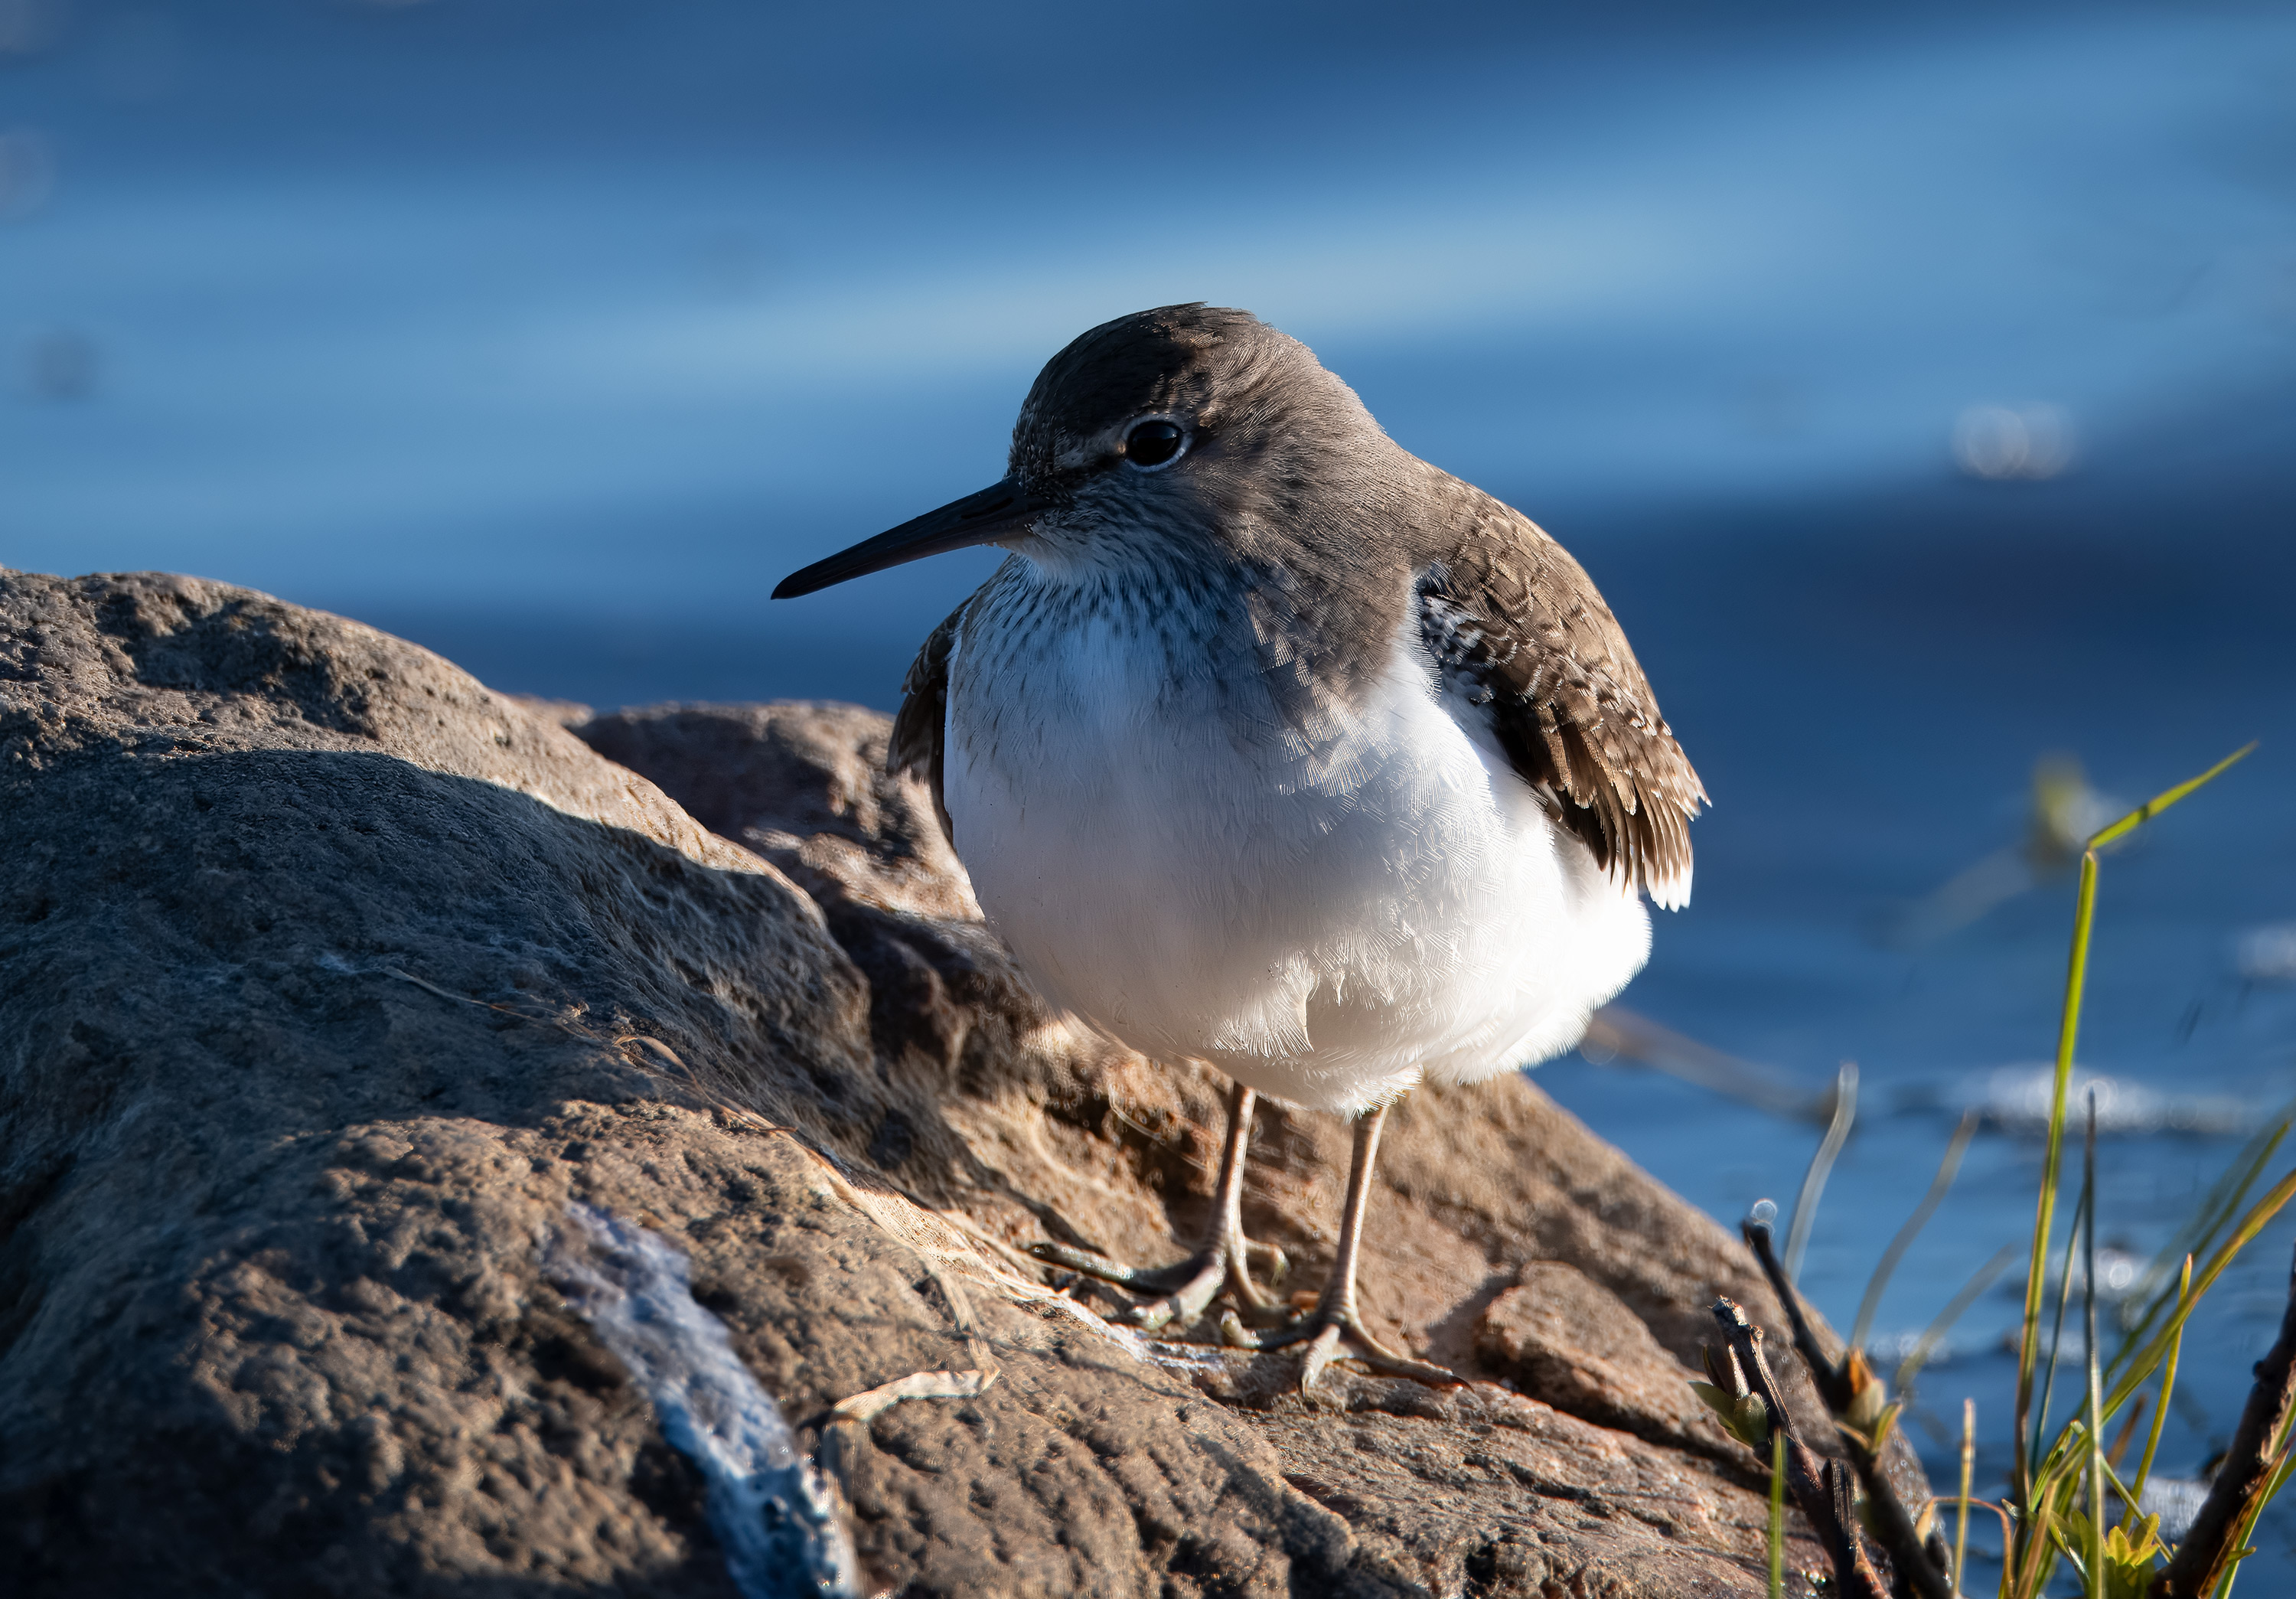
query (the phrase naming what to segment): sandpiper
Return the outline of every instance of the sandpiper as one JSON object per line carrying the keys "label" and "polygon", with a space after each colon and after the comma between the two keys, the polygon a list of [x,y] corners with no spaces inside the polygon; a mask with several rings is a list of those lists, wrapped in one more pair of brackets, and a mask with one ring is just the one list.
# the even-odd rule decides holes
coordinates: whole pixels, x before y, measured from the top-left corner
{"label": "sandpiper", "polygon": [[[1359,1323],[1355,1288],[1357,1254],[1385,1110],[1417,1082],[1468,1083],[1564,1052],[1648,956],[1644,897],[1669,909],[1687,901],[1693,872],[1687,825],[1706,799],[1615,619],[1577,561],[1523,514],[1401,449],[1308,348],[1242,311],[1194,304],[1140,312],[1091,329],[1050,360],[1026,397],[1001,481],[791,575],[775,597],[797,595],[942,551],[994,543],[1011,555],[928,639],[907,676],[890,761],[922,775],[988,919],[1047,998],[1152,1058],[1210,1062],[1234,1080],[1212,1235],[1180,1266],[1149,1273],[1049,1244],[1038,1253],[1157,1296],[1129,1318],[1147,1327],[1199,1317],[1225,1283],[1236,1300],[1226,1338],[1263,1348],[1308,1341],[1308,1386],[1339,1352],[1430,1382],[1456,1377],[1379,1346]],[[1244,1151],[1257,1092],[1357,1118],[1336,1258],[1316,1308],[1288,1321],[1249,1277],[1239,1214]]]}

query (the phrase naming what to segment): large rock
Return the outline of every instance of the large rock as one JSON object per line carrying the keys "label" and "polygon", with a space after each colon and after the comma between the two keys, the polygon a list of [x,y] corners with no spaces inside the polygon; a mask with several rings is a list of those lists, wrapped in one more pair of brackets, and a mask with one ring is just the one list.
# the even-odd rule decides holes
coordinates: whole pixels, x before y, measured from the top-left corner
{"label": "large rock", "polygon": [[[0,1570],[12,1595],[731,1593],[698,1467],[666,1440],[654,1406],[562,1292],[570,1202],[651,1229],[691,1259],[694,1293],[835,1480],[872,1580],[902,1595],[1759,1594],[1765,1505],[1747,1461],[1683,1396],[1715,1293],[1776,1311],[1740,1246],[1518,1078],[1411,1098],[1391,1120],[1362,1285],[1373,1316],[1406,1345],[1487,1380],[1447,1392],[1337,1372],[1312,1399],[1290,1390],[1296,1360],[1144,1344],[1099,1319],[1113,1297],[1045,1274],[1024,1246],[1051,1237],[1143,1260],[1171,1259],[1203,1224],[1222,1103],[1211,1073],[1150,1063],[1046,1013],[988,931],[916,787],[882,775],[885,719],[847,706],[676,708],[588,721],[496,695],[436,656],[353,623],[189,578],[0,575]],[[1311,1284],[1328,1259],[1347,1139],[1336,1121],[1264,1104],[1251,1152],[1245,1218]],[[833,1403],[915,1372],[993,1373],[975,1397],[914,1398],[840,1422]]]}

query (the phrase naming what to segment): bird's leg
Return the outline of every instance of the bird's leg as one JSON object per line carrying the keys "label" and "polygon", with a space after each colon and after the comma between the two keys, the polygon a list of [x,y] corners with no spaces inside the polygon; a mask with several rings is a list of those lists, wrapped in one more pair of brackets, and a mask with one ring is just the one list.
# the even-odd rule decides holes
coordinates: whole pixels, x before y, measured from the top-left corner
{"label": "bird's leg", "polygon": [[1382,1105],[1362,1115],[1355,1125],[1353,1151],[1336,1257],[1316,1309],[1290,1328],[1256,1335],[1245,1331],[1240,1317],[1228,1317],[1223,1324],[1223,1338],[1233,1347],[1271,1349],[1304,1341],[1309,1345],[1301,1381],[1302,1390],[1314,1387],[1331,1361],[1344,1355],[1357,1358],[1376,1370],[1431,1384],[1460,1383],[1463,1380],[1447,1369],[1395,1353],[1379,1343],[1362,1324],[1357,1302],[1356,1276],[1363,1226],[1387,1106]]}
{"label": "bird's leg", "polygon": [[1230,1117],[1220,1163],[1213,1223],[1201,1248],[1188,1259],[1171,1267],[1150,1270],[1129,1267],[1087,1252],[1049,1242],[1035,1244],[1031,1250],[1037,1258],[1131,1289],[1160,1296],[1133,1308],[1116,1319],[1152,1331],[1177,1320],[1183,1326],[1193,1322],[1225,1284],[1245,1313],[1265,1309],[1270,1303],[1250,1277],[1241,1215],[1245,1156],[1256,1100],[1254,1090],[1232,1083],[1229,1102]]}

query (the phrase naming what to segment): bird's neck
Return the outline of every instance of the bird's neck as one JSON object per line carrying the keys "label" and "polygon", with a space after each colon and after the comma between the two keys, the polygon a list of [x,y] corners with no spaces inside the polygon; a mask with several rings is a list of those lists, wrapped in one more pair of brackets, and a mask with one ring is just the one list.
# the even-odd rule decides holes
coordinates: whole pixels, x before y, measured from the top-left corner
{"label": "bird's neck", "polygon": [[1038,559],[1027,551],[1016,553],[985,591],[978,622],[1026,652],[1060,637],[1099,631],[1164,657],[1176,678],[1210,678],[1267,697],[1277,718],[1302,732],[1346,716],[1367,696],[1390,667],[1410,596],[1406,574],[1387,582],[1373,572],[1313,574],[1288,565],[1230,559]]}

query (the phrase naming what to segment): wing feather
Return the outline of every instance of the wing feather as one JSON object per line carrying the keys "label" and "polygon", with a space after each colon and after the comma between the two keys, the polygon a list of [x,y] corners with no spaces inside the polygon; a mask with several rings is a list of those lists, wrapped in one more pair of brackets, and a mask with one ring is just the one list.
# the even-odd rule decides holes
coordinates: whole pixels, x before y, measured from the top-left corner
{"label": "wing feather", "polygon": [[1669,907],[1686,902],[1693,873],[1688,824],[1708,800],[1705,790],[1666,721],[1626,638],[1583,569],[1548,536],[1509,507],[1452,480],[1465,496],[1464,535],[1446,558],[1423,570],[1416,583],[1422,636],[1447,684],[1479,710],[1517,775],[1545,799],[1556,819],[1587,844],[1602,867]]}
{"label": "wing feather", "polygon": [[972,602],[969,600],[933,629],[904,677],[902,701],[896,716],[888,750],[887,767],[890,774],[915,773],[926,781],[942,832],[954,849],[954,827],[945,802],[944,779],[946,729],[949,660],[957,645],[962,622]]}

